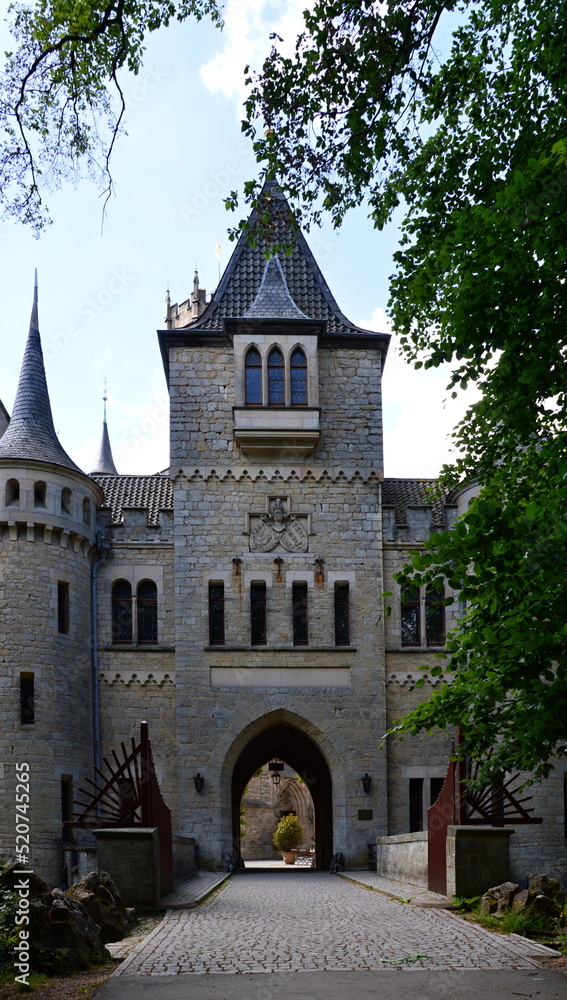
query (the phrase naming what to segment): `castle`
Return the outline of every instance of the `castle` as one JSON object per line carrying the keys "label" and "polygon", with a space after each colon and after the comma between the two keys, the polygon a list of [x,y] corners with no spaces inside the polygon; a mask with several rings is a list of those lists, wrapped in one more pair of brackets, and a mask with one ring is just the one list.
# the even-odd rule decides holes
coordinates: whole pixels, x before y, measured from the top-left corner
{"label": "castle", "polygon": [[[14,856],[16,764],[26,760],[30,769],[30,864],[47,879],[58,884],[69,819],[73,799],[99,762],[148,723],[157,775],[177,835],[195,838],[202,866],[219,868],[224,852],[239,853],[239,802],[252,773],[276,757],[308,781],[313,804],[317,866],[326,868],[334,851],[343,851],[349,867],[367,867],[369,846],[377,837],[421,831],[447,768],[451,733],[381,743],[388,725],[446,679],[429,676],[424,688],[410,690],[422,663],[434,663],[453,620],[440,592],[401,593],[392,576],[431,533],[445,530],[466,507],[468,490],[457,491],[443,502],[431,498],[428,481],[383,478],[381,384],[390,336],[357,328],[342,314],[302,234],[293,232],[286,202],[274,186],[268,189],[279,231],[293,240],[294,252],[265,258],[263,241],[252,247],[243,235],[210,302],[198,285],[181,305],[167,303],[166,327],[158,335],[171,402],[170,469],[154,476],[119,475],[114,465],[105,419],[97,467],[87,475],[67,456],[54,430],[41,348],[36,293],[13,413],[0,412],[1,717],[0,786],[2,797],[0,857]],[[519,827],[511,840],[512,876],[543,869],[565,879],[565,764],[558,763],[550,778],[532,792],[540,826]],[[383,591],[393,592],[391,616],[385,617]]]}

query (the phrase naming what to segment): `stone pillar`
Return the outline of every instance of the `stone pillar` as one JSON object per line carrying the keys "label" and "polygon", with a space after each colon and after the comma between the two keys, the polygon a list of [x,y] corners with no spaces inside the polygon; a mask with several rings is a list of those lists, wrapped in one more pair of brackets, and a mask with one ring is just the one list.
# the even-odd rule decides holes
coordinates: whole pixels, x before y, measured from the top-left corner
{"label": "stone pillar", "polygon": [[157,828],[126,827],[98,829],[94,831],[97,840],[98,870],[108,872],[116,885],[126,906],[140,908],[158,906],[161,898],[160,883],[160,867],[158,833]]}
{"label": "stone pillar", "polygon": [[469,897],[482,895],[490,887],[498,885],[510,879],[509,854],[510,836],[514,833],[514,829],[485,826],[450,826],[447,830],[447,896]]}

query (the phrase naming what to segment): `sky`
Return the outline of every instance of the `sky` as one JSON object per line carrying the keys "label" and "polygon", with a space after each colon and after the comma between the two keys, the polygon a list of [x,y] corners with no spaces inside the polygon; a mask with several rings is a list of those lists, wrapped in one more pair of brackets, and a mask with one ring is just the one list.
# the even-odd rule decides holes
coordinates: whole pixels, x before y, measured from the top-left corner
{"label": "sky", "polygon": [[[38,240],[22,224],[0,221],[0,341],[1,345],[0,398],[10,413],[13,404],[32,304],[34,268],[38,268],[40,328],[54,420],[62,445],[79,466],[87,472],[93,469],[101,433],[103,384],[106,377],[108,425],[115,460],[119,473],[150,474],[168,467],[168,394],[155,330],[164,328],[166,288],[170,288],[172,302],[183,302],[191,292],[195,265],[208,297],[220,280],[216,244],[221,246],[221,272],[226,266],[234,247],[226,233],[240,218],[225,211],[223,197],[257,175],[251,145],[240,131],[246,62],[258,68],[270,48],[269,33],[275,30],[290,45],[301,25],[305,0],[229,0],[223,33],[204,21],[173,25],[148,37],[143,71],[122,80],[127,104],[126,135],[119,138],[111,163],[115,189],[103,221],[101,191],[89,179],[47,197],[53,223]],[[394,334],[383,378],[385,474],[390,477],[434,477],[449,456],[451,428],[464,412],[465,400],[447,400],[448,371],[414,371],[398,354]],[[328,226],[307,233],[307,240],[342,311],[359,327],[389,332],[387,313],[388,285],[399,234],[399,217],[383,232],[374,230],[363,205],[349,216],[339,232]],[[2,28],[0,42],[9,41]]]}

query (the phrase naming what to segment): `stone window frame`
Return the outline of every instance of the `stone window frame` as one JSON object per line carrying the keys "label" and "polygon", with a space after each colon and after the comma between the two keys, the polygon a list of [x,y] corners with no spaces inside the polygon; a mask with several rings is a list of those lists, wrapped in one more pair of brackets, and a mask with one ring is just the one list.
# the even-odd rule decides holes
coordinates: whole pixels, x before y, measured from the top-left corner
{"label": "stone window frame", "polygon": [[[303,579],[296,579],[291,583],[292,595],[292,627],[293,643],[294,647],[307,647],[309,643],[309,586],[307,580]],[[302,608],[304,612],[302,615]]]}
{"label": "stone window frame", "polygon": [[35,671],[21,671],[19,674],[19,694],[20,716],[20,726],[27,726],[34,725],[36,721],[35,700],[36,702],[35,687]]}
{"label": "stone window frame", "polygon": [[[159,634],[159,622],[158,618],[159,610],[159,606],[157,586],[154,580],[146,577],[138,582],[136,589],[136,623],[135,634],[138,646],[152,646],[158,644]],[[155,609],[155,617],[152,623],[152,638],[141,638],[144,624],[143,621],[143,608],[150,608]],[[142,587],[150,585],[153,589],[151,598],[140,596]]]}
{"label": "stone window frame", "polygon": [[[250,646],[266,646],[268,633],[267,598],[267,594],[268,588],[265,580],[257,578],[251,580],[249,588],[250,600]],[[253,612],[259,608],[263,608],[263,627],[255,632],[256,623]],[[254,599],[254,589],[256,588],[263,588],[263,596],[260,596],[260,591],[257,589],[256,594],[256,599]]]}
{"label": "stone window frame", "polygon": [[[213,646],[223,646],[226,642],[226,618],[225,613],[226,603],[225,592],[226,586],[224,580],[208,579],[208,611],[209,633],[209,645]],[[213,588],[222,588],[217,597],[213,597]],[[222,638],[216,638],[216,627],[219,626],[219,636],[222,631]],[[216,614],[215,619],[215,604],[219,604],[219,610]]]}
{"label": "stone window frame", "polygon": [[[137,563],[129,564],[112,564],[105,566],[104,595],[101,599],[110,610],[109,633],[108,641],[110,645],[125,648],[133,649],[159,646],[163,641],[165,620],[164,577],[164,567],[158,564]],[[157,643],[139,643],[137,636],[137,593],[138,585],[146,580],[155,584],[157,589],[157,608],[158,638]],[[112,594],[113,584],[120,580],[124,580],[131,585],[132,597],[132,643],[114,643],[112,636]]]}
{"label": "stone window frame", "polygon": [[[404,600],[404,592],[409,591],[410,587],[399,587],[399,600],[400,618],[399,622],[400,634],[400,646],[405,649],[443,649],[446,643],[446,610],[443,602],[447,594],[447,589],[444,585],[441,591],[435,591],[436,595],[441,593],[442,597],[441,601],[428,601],[428,592],[432,593],[430,585],[413,589],[417,592],[414,601]],[[404,608],[413,609],[417,614],[417,638],[415,642],[404,641],[403,634],[403,620]],[[440,607],[442,615],[442,641],[437,640],[428,635],[427,625],[428,621],[428,611],[430,607]]]}
{"label": "stone window frame", "polygon": [[[319,406],[318,373],[318,350],[317,335],[309,334],[298,340],[297,331],[293,334],[280,336],[278,340],[270,338],[268,334],[253,335],[237,334],[233,337],[235,384],[234,404],[238,407],[243,406],[258,409],[277,409],[279,405],[286,409],[312,408]],[[285,404],[268,404],[268,357],[275,347],[283,354],[285,375]],[[255,349],[260,355],[262,362],[262,403],[247,403],[246,398],[246,386],[245,367],[246,357],[251,349]],[[306,379],[307,399],[306,403],[292,403],[291,384],[291,357],[298,348],[303,353],[306,364]]]}
{"label": "stone window frame", "polygon": [[70,632],[70,620],[71,616],[70,597],[70,582],[63,580],[57,580],[57,623],[59,636],[63,635],[68,636]]}
{"label": "stone window frame", "polygon": [[6,483],[5,502],[5,507],[19,507],[20,503],[21,490],[20,481],[13,477],[8,479]]}

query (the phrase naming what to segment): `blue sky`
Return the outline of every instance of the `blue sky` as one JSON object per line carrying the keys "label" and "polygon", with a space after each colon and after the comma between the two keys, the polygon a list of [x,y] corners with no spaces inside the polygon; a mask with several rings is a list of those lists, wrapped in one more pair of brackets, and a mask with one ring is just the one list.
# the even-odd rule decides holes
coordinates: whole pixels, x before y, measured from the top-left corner
{"label": "blue sky", "polygon": [[[123,78],[128,110],[125,136],[119,139],[112,162],[115,190],[102,225],[102,200],[97,185],[86,179],[76,189],[69,184],[49,198],[53,223],[38,241],[26,228],[6,221],[0,223],[0,327],[2,342],[0,397],[10,411],[13,402],[31,307],[34,267],[39,273],[40,324],[54,419],[63,446],[86,472],[92,468],[100,436],[103,380],[108,379],[108,423],[116,464],[121,473],[151,473],[168,466],[167,392],[155,330],[164,326],[166,286],[170,286],[172,302],[187,299],[197,263],[201,285],[210,293],[218,282],[217,240],[221,246],[221,268],[226,267],[232,248],[226,230],[238,220],[224,209],[223,196],[255,175],[254,157],[240,130],[244,64],[259,66],[269,47],[268,33],[274,29],[290,40],[300,25],[304,0],[231,0],[222,33],[205,22],[171,26],[148,39],[144,70],[136,77]],[[394,342],[384,373],[385,469],[387,476],[434,476],[448,456],[447,434],[463,410],[463,403],[445,403],[447,372],[415,372],[397,357]],[[385,232],[375,232],[363,208],[351,214],[340,233],[325,227],[306,236],[340,307],[351,320],[364,327],[385,330],[389,277],[397,241],[397,219]]]}

